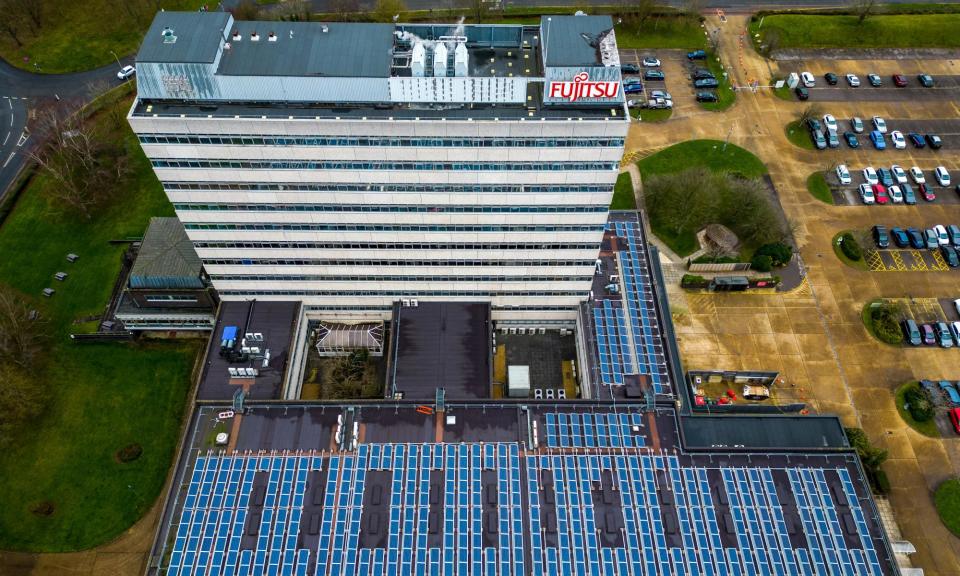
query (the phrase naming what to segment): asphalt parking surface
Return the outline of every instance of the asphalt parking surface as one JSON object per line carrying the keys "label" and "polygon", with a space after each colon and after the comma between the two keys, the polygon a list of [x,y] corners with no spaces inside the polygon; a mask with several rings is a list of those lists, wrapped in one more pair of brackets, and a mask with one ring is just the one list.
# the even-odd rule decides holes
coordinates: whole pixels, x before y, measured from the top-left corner
{"label": "asphalt parking surface", "polygon": [[858,75],[861,81],[861,86],[855,88],[848,85],[843,75],[837,85],[832,86],[827,84],[822,78],[817,78],[817,85],[813,88],[809,88],[809,101],[827,102],[834,101],[882,101],[886,102],[913,101],[960,100],[960,76],[934,76],[934,86],[929,88],[921,87],[915,77],[908,78],[908,86],[900,88],[895,87],[889,78],[884,78],[883,86],[873,87],[867,82],[866,75]]}
{"label": "asphalt parking surface", "polygon": [[[835,204],[841,206],[863,206],[859,193],[859,185],[865,182],[862,175],[863,166],[855,166],[847,164],[853,182],[848,185],[841,185],[835,170],[830,170],[825,173],[825,178],[831,190]],[[925,206],[941,204],[946,205],[960,205],[960,196],[955,192],[954,185],[944,187],[937,185],[933,175],[933,168],[922,167],[926,180],[926,185],[935,193],[936,197],[933,201],[928,202],[920,196],[917,184],[911,179],[909,183],[917,197],[917,202],[914,206]],[[876,204],[870,206],[879,209],[886,209],[891,207],[910,206],[904,203],[882,205]],[[960,169],[948,167],[949,173],[960,175]],[[873,165],[874,168],[890,168],[890,165]],[[908,172],[912,164],[900,164]]]}
{"label": "asphalt parking surface", "polygon": [[[916,150],[909,138],[909,134],[915,132],[922,135],[934,134],[940,137],[942,141],[942,149],[933,153],[944,153],[944,150],[960,150],[960,119],[895,119],[883,117],[887,126],[885,137],[886,146],[885,150],[876,150],[870,141],[869,134],[873,129],[871,109],[867,108],[859,112],[860,116],[864,123],[865,131],[857,135],[861,150],[867,150],[880,154],[898,153],[890,140],[890,133],[898,130],[902,132],[907,140],[907,150]],[[849,149],[842,136],[845,131],[852,131],[849,116],[836,114],[838,120],[840,140],[840,149]],[[831,113],[830,108],[825,108],[824,112]],[[924,150],[933,150],[925,146]]]}
{"label": "asphalt parking surface", "polygon": [[865,259],[871,272],[941,272],[958,271],[947,266],[939,251],[908,249],[887,249],[879,250],[873,249],[866,252]]}

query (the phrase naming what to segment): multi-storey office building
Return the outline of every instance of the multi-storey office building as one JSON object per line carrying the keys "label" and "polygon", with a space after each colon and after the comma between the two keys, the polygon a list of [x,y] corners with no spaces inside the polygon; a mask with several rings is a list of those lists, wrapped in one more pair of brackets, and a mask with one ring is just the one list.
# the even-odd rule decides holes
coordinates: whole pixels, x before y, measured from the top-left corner
{"label": "multi-storey office building", "polygon": [[138,96],[128,118],[222,299],[300,300],[312,311],[389,316],[391,303],[403,299],[491,301],[494,318],[573,319],[577,303],[587,298],[628,127],[612,20],[607,16],[544,16],[539,26],[240,22],[227,13],[158,13],[137,57]]}

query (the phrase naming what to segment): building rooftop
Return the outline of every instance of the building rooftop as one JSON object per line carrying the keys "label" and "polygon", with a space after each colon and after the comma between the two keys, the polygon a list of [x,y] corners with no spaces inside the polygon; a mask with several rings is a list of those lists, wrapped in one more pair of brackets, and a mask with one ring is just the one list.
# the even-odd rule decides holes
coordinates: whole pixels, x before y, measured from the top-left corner
{"label": "building rooftop", "polygon": [[183,224],[175,217],[153,217],[150,221],[129,276],[129,287],[134,288],[199,288],[204,286],[201,276],[203,268],[202,263],[185,231]]}
{"label": "building rooftop", "polygon": [[[260,76],[345,77],[388,77],[391,69],[394,25],[390,24],[356,23],[269,22],[235,21],[229,33],[230,50],[224,50],[217,73],[224,75]],[[259,37],[258,41],[251,40],[255,32]],[[270,41],[271,33],[275,39]]]}
{"label": "building rooftop", "polygon": [[[228,12],[186,12],[162,11],[157,14],[142,43],[136,58],[136,63],[214,63],[221,44],[227,32],[226,28],[231,18]],[[165,30],[171,31],[165,35]]]}
{"label": "building rooftop", "polygon": [[[541,17],[541,28],[543,37],[545,64],[549,67],[583,67],[612,65],[609,58],[613,56],[606,53],[606,37],[613,39],[613,24],[610,15],[588,16],[553,16]],[[611,48],[617,48],[614,41]],[[615,65],[619,65],[618,55]]]}

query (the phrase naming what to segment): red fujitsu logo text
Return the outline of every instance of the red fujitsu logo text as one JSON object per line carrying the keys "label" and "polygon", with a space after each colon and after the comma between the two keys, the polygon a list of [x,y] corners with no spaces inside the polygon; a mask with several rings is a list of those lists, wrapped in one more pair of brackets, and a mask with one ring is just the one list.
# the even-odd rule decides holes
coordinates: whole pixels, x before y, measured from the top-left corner
{"label": "red fujitsu logo text", "polygon": [[566,99],[572,102],[585,98],[613,98],[617,96],[619,89],[619,82],[609,81],[589,81],[589,76],[587,72],[579,72],[571,82],[551,82],[549,88],[549,97]]}

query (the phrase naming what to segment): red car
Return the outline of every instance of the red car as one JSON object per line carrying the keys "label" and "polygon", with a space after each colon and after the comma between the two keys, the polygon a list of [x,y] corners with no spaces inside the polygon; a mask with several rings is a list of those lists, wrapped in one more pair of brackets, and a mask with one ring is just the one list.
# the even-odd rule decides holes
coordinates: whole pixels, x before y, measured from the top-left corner
{"label": "red car", "polygon": [[950,420],[956,432],[960,435],[960,408],[952,408],[949,413]]}
{"label": "red car", "polygon": [[875,184],[871,187],[874,193],[876,204],[887,204],[889,201],[889,196],[887,190],[885,186],[881,184]]}
{"label": "red car", "polygon": [[935,200],[936,196],[933,190],[924,183],[918,185],[920,193],[926,201],[931,202]]}
{"label": "red car", "polygon": [[906,77],[901,74],[895,74],[891,77],[894,83],[896,87],[903,87],[907,86],[907,82]]}

